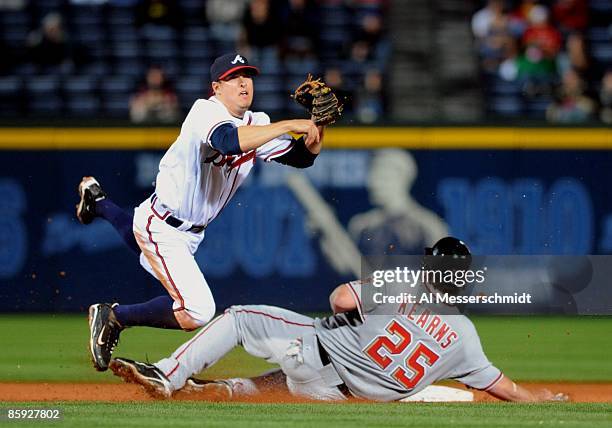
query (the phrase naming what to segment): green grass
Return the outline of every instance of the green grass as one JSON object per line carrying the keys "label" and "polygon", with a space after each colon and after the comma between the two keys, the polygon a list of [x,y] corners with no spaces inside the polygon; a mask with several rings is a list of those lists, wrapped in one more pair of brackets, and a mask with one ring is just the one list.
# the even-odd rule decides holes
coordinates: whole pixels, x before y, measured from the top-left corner
{"label": "green grass", "polygon": [[[511,317],[484,318],[474,318],[485,352],[490,360],[512,378],[525,380],[612,381],[612,365],[609,358],[612,353],[612,342],[609,335],[612,330],[612,318]],[[97,373],[92,369],[87,350],[88,327],[86,317],[73,315],[0,315],[0,341],[2,348],[0,355],[0,381],[101,382],[117,382],[116,378],[106,373]],[[154,361],[166,356],[195,333],[145,328],[132,328],[123,333],[116,355]],[[263,361],[252,358],[241,349],[237,349],[205,373],[209,377],[246,376],[260,373],[270,366]]]}
{"label": "green grass", "polygon": [[[192,426],[246,428],[267,427],[360,427],[364,426],[389,428],[410,426],[427,427],[515,427],[519,426],[548,427],[608,427],[612,425],[612,404],[503,404],[495,403],[463,404],[258,404],[232,403],[170,402],[140,402],[115,404],[107,403],[0,403],[0,408],[44,408],[59,407],[64,417],[55,426],[68,427],[129,426],[150,428]],[[39,426],[43,422],[20,423],[15,426]]]}

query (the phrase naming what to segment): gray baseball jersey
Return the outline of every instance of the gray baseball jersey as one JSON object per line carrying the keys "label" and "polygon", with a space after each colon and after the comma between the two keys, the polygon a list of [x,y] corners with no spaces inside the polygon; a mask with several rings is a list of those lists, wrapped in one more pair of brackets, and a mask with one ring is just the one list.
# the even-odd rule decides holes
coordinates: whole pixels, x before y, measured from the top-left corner
{"label": "gray baseball jersey", "polygon": [[315,320],[315,331],[322,345],[329,355],[333,365],[352,393],[360,397],[380,401],[398,400],[418,392],[427,386],[441,379],[454,379],[476,389],[489,390],[502,379],[502,373],[489,362],[483,351],[477,332],[469,319],[462,315],[448,315],[436,314],[430,306],[415,304],[397,304],[393,315],[389,315],[389,305],[362,304],[361,295],[362,282],[356,281],[348,284],[358,307],[356,311]]}

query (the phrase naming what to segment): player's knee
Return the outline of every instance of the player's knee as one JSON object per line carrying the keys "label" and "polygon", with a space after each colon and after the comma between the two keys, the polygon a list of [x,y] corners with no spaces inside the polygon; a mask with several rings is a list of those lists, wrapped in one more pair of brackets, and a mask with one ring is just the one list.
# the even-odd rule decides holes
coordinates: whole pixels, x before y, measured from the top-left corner
{"label": "player's knee", "polygon": [[191,331],[206,325],[214,316],[216,308],[214,302],[205,306],[197,307],[186,307],[185,310],[175,313],[178,322],[181,328],[186,331]]}

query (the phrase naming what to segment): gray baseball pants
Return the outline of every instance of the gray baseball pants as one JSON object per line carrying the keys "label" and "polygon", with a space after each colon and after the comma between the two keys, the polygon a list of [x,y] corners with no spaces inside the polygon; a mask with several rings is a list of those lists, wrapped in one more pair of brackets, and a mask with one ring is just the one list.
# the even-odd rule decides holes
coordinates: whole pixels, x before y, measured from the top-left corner
{"label": "gray baseball pants", "polygon": [[323,366],[320,357],[312,318],[277,307],[257,305],[232,306],[201,329],[193,338],[182,345],[168,358],[164,358],[155,364],[170,380],[175,390],[182,388],[189,377],[211,366],[238,345],[242,346],[249,354],[280,366],[287,378],[287,386],[292,394],[319,400],[344,400],[345,397],[336,386],[343,383],[331,365]]}

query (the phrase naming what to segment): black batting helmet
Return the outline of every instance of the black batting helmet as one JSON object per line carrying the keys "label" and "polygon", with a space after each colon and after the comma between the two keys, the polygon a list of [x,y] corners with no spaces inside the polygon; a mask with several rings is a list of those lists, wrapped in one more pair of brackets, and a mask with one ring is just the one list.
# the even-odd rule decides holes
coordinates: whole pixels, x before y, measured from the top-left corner
{"label": "black batting helmet", "polygon": [[[439,240],[431,247],[426,247],[423,259],[423,270],[434,271],[444,273],[449,272],[464,271],[470,268],[472,260],[471,252],[465,243],[457,238],[448,236]],[[446,293],[457,294],[464,289],[456,285],[455,283],[443,280],[433,275],[437,279],[429,282],[434,287]]]}

